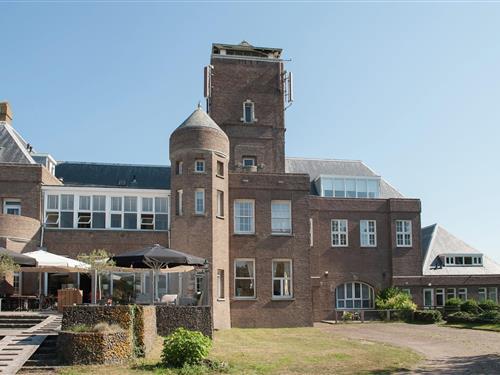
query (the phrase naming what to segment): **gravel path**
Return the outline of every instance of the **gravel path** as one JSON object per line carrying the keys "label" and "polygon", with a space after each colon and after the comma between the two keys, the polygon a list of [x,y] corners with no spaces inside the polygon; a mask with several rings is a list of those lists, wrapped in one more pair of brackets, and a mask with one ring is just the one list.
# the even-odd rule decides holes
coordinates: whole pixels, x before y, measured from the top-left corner
{"label": "gravel path", "polygon": [[424,355],[427,360],[420,366],[411,372],[415,374],[451,374],[455,375],[468,374],[500,374],[500,333],[467,329],[460,329],[431,325],[417,325],[401,323],[374,323],[352,324],[339,324],[335,325],[319,323],[315,326],[332,334],[350,338],[377,341],[410,348]]}

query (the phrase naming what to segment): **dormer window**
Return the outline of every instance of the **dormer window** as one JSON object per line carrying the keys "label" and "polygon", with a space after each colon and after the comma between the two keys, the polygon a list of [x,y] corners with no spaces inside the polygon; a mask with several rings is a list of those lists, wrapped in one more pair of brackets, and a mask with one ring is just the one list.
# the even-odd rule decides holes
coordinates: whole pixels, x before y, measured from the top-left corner
{"label": "dormer window", "polygon": [[255,107],[253,102],[249,100],[246,100],[243,104],[243,116],[241,120],[245,123],[249,124],[252,123],[256,122],[257,120],[255,117]]}
{"label": "dormer window", "polygon": [[482,266],[483,264],[483,259],[482,255],[447,255],[443,258],[445,258],[445,266],[455,266],[459,267],[468,266]]}

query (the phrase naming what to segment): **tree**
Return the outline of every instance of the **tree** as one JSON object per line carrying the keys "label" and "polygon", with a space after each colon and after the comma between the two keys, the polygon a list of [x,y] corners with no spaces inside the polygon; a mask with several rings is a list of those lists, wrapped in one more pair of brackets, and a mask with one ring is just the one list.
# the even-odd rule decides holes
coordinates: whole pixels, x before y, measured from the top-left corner
{"label": "tree", "polygon": [[412,300],[411,296],[405,292],[398,288],[394,287],[390,287],[380,292],[376,299],[376,305],[377,309],[403,310],[407,310],[416,311],[416,304]]}
{"label": "tree", "polygon": [[[93,273],[93,277],[94,281],[92,287],[93,291],[95,287],[99,292],[99,296],[101,296],[102,286],[100,274],[115,265],[115,262],[111,259],[113,255],[104,249],[93,249],[89,254],[83,253],[78,255],[77,259],[82,262],[89,264]],[[96,304],[95,298],[96,294],[94,291],[92,298],[92,302]],[[97,286],[95,284],[97,280]]]}
{"label": "tree", "polygon": [[16,264],[12,257],[4,254],[0,256],[0,277],[5,278],[6,275],[13,272],[18,272],[20,269],[20,265]]}

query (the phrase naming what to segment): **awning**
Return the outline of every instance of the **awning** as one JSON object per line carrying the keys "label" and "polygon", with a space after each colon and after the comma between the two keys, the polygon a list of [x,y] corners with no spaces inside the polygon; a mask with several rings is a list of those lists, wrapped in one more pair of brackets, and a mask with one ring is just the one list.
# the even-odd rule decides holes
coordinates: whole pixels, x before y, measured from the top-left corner
{"label": "awning", "polygon": [[36,251],[24,253],[27,256],[35,259],[38,266],[30,270],[23,268],[22,272],[89,272],[90,268],[89,264],[70,258],[48,252],[44,250],[36,250]]}

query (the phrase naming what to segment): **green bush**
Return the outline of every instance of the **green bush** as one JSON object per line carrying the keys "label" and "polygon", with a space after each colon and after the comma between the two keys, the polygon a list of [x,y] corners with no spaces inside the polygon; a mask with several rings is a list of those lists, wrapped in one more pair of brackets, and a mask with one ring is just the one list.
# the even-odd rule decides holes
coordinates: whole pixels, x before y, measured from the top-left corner
{"label": "green bush", "polygon": [[462,305],[463,301],[461,299],[457,298],[451,298],[446,300],[446,304],[445,304],[448,308],[448,306],[453,307],[460,307]]}
{"label": "green bush", "polygon": [[162,359],[163,364],[168,366],[180,368],[186,365],[196,365],[201,363],[203,359],[207,357],[212,345],[211,339],[200,332],[187,330],[183,328],[178,328],[171,334],[165,338],[163,346]]}
{"label": "green bush", "polygon": [[469,313],[461,311],[460,311],[447,315],[446,319],[448,323],[465,323],[474,322],[475,318],[475,316]]}
{"label": "green bush", "polygon": [[475,318],[476,322],[485,323],[500,324],[500,312],[495,310],[489,310],[491,311],[486,311],[478,315],[476,319]]}
{"label": "green bush", "polygon": [[500,310],[500,306],[494,301],[490,299],[488,299],[484,301],[479,303],[479,307],[484,311],[496,311]]}
{"label": "green bush", "polygon": [[380,292],[376,299],[376,308],[379,309],[385,310],[389,309],[394,310],[403,310],[416,311],[416,304],[412,300],[410,295],[395,287],[387,288]]}
{"label": "green bush", "polygon": [[439,322],[442,320],[442,316],[440,312],[437,310],[416,310],[414,313],[414,321],[418,322],[427,323],[434,323]]}
{"label": "green bush", "polygon": [[460,305],[460,310],[467,313],[474,314],[474,315],[479,313],[479,307],[478,303],[475,300],[469,299],[465,301]]}

